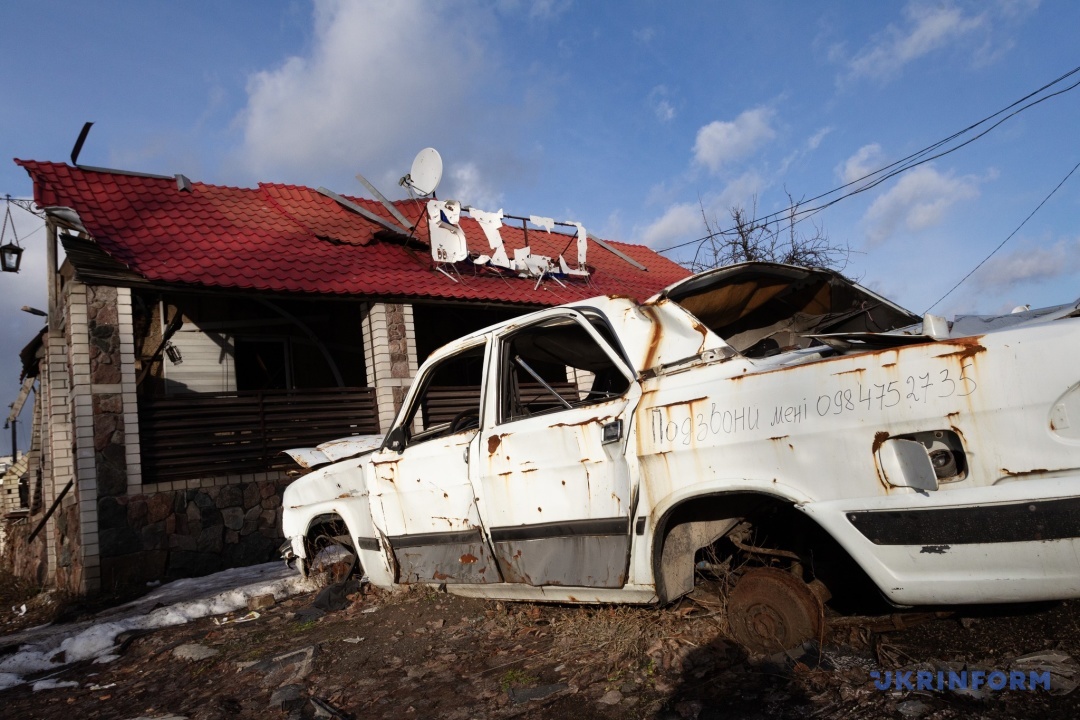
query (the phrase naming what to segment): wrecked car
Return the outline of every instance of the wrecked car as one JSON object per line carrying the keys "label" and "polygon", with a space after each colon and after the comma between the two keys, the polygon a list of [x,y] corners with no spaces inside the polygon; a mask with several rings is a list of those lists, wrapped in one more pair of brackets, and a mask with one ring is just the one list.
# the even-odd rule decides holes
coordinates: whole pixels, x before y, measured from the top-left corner
{"label": "wrecked car", "polygon": [[1080,596],[1080,370],[1074,362],[1080,348],[1078,304],[999,316],[919,317],[834,272],[767,263],[747,263],[705,272],[675,284],[644,303],[604,296],[540,311],[471,334],[437,351],[424,363],[386,437],[349,439],[292,454],[313,470],[286,488],[283,504],[286,556],[305,568],[320,538],[337,538],[352,549],[372,584],[434,583],[463,596],[577,603],[667,603],[693,590],[697,567],[729,568],[727,606],[732,633],[749,648],[789,647],[821,632],[824,601],[860,578],[896,606],[1045,600]]}

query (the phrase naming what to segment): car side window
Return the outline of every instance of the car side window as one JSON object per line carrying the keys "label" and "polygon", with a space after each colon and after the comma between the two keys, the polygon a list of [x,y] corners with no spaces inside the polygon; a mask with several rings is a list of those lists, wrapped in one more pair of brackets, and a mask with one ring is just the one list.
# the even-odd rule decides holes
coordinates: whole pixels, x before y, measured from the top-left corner
{"label": "car side window", "polygon": [[[503,339],[499,384],[499,422],[505,422],[605,401],[625,393],[631,382],[602,346],[575,316],[562,316],[548,319],[523,328]],[[609,337],[610,333],[604,326],[600,336]]]}
{"label": "car side window", "polygon": [[402,426],[405,437],[405,446],[478,428],[480,421],[485,344],[482,343],[443,359],[425,373],[421,390],[414,397],[406,420]]}

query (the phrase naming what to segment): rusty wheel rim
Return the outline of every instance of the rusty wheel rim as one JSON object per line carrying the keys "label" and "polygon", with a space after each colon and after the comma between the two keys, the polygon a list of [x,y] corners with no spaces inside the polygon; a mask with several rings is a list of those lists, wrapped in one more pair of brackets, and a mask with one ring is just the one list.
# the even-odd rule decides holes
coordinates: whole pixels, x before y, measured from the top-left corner
{"label": "rusty wheel rim", "polygon": [[822,600],[811,587],[789,572],[773,568],[754,568],[745,572],[728,596],[727,607],[729,624],[733,637],[749,650],[758,653],[774,652],[792,648],[820,635],[824,625]]}

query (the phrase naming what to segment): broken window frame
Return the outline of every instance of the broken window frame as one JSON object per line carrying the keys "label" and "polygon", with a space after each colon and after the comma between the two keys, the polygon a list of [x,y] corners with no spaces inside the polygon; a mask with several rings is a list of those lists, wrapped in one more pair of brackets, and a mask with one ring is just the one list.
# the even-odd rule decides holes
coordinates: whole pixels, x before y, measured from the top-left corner
{"label": "broken window frame", "polygon": [[[636,379],[635,374],[625,357],[622,347],[610,339],[617,337],[603,314],[596,311],[563,308],[559,311],[554,311],[525,326],[515,328],[499,337],[497,352],[499,357],[495,404],[496,425],[503,425],[538,416],[552,414],[606,402],[625,396]],[[575,391],[576,399],[567,399],[546,381],[536,383],[541,392],[548,395],[553,404],[549,407],[533,412],[518,414],[513,409],[520,404],[518,368],[523,368],[513,349],[514,339],[542,327],[550,327],[571,323],[584,332],[607,358],[610,365],[604,370],[616,372],[626,382],[619,391],[606,391],[597,397],[593,390],[584,391],[578,386]],[[535,377],[535,370],[530,367],[524,371]],[[564,363],[568,369],[577,367],[569,363]],[[597,373],[593,373],[595,386]]]}
{"label": "broken window frame", "polygon": [[[387,438],[386,446],[399,451],[427,441],[467,431],[478,431],[483,422],[487,380],[488,341],[485,336],[435,361],[417,381],[414,385],[416,389],[407,398],[406,408],[394,430]],[[454,432],[454,427],[458,424],[457,417],[462,417],[472,406],[465,411],[460,412],[450,421],[436,423],[428,427],[423,426],[426,421],[424,403],[433,387],[432,382],[440,371],[446,368],[448,364],[462,359],[469,355],[475,355],[480,364],[481,383],[476,388],[476,422]],[[393,439],[391,435],[401,435]],[[399,446],[394,445],[397,438]]]}

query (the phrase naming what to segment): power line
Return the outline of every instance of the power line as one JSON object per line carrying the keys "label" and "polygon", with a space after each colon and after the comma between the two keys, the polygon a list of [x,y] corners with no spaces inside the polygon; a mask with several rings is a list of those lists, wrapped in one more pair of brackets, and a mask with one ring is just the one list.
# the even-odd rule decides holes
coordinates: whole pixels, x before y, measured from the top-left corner
{"label": "power line", "polygon": [[[851,192],[815,208],[804,210],[796,210],[795,216],[804,215],[808,217],[850,196],[866,191],[895,176],[905,171],[952,153],[982,137],[1012,117],[1040,103],[1069,91],[1080,85],[1080,80],[1070,86],[1025,105],[1002,118],[981,132],[956,146],[934,155],[920,159],[916,162],[907,163],[902,167],[896,169]],[[799,221],[807,218],[800,216]]]}
{"label": "power line", "polygon": [[924,315],[940,303],[959,287],[964,282],[969,278],[980,268],[1009,241],[1064,184],[1080,166],[1078,162],[1055,187],[1036,207],[1002,242],[947,292],[924,311]]}
{"label": "power line", "polygon": [[[982,137],[1008,120],[1038,104],[1076,88],[1080,81],[1028,103],[1031,99],[1080,72],[1080,65],[996,112],[916,152],[856,179],[779,211],[754,219],[752,223],[767,222],[787,214],[796,224],[844,199],[866,191],[901,173],[954,152]],[[660,254],[708,240],[709,238],[734,232],[738,228],[732,227],[722,231],[712,232],[696,239],[657,250]],[[1000,119],[974,136],[955,146],[931,155],[940,148],[1002,115]],[[805,205],[822,199],[856,185],[853,190],[817,206],[799,209]]]}

